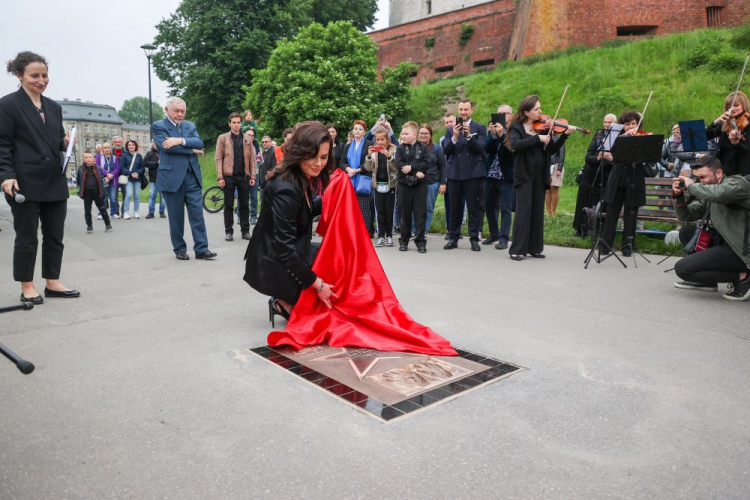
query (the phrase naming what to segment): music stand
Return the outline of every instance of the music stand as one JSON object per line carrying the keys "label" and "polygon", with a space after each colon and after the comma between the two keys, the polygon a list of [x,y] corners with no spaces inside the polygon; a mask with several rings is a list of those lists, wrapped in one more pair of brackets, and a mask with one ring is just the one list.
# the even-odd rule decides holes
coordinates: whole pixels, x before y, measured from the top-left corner
{"label": "music stand", "polygon": [[[600,213],[594,206],[595,214],[595,222],[594,232],[597,237],[588,255],[584,261],[584,269],[587,269],[592,259],[599,264],[613,255],[626,269],[627,266],[604,240],[601,236],[601,230]],[[624,128],[621,124],[612,124],[608,130],[600,129],[596,131],[597,136],[603,134],[601,145],[597,148],[597,152],[610,152],[617,138]],[[602,204],[601,198],[604,191],[603,168],[604,160],[602,159],[599,164],[597,172],[595,176],[599,176],[600,184],[600,199],[597,205],[601,208]],[[602,256],[602,246],[606,253]]]}
{"label": "music stand", "polygon": [[[652,163],[657,163],[661,158],[664,135],[638,135],[636,136],[621,136],[615,144],[612,151],[613,159],[613,163],[623,163],[625,168],[635,169],[637,164]],[[635,253],[641,256],[646,262],[651,263],[644,255],[635,249],[634,242],[634,236],[629,236],[627,241],[622,246],[623,249],[629,246],[633,255],[635,265],[637,268],[637,262],[635,258]]]}
{"label": "music stand", "polygon": [[[708,143],[707,132],[704,120],[679,121],[678,123],[682,139],[682,152],[691,152],[695,153],[708,151]],[[673,150],[672,152],[681,152]]]}

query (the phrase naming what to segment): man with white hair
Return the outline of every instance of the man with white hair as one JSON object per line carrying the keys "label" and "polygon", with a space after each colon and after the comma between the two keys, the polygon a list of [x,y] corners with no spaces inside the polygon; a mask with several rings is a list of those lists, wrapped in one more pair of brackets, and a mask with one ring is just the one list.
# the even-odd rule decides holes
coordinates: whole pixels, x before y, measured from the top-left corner
{"label": "man with white hair", "polygon": [[152,128],[153,139],[160,154],[160,164],[156,187],[165,195],[170,228],[170,235],[177,260],[189,260],[184,235],[184,216],[186,208],[194,242],[195,259],[213,259],[217,254],[208,250],[208,241],[202,207],[202,179],[200,166],[196,153],[203,149],[204,145],[193,123],[185,120],[186,102],[178,97],[170,97],[165,104],[166,118],[153,123]]}

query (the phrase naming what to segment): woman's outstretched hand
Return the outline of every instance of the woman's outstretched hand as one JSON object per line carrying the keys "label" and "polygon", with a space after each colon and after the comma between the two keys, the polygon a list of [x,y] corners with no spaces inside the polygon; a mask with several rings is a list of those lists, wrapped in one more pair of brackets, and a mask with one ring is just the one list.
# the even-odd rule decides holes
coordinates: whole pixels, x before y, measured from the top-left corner
{"label": "woman's outstretched hand", "polygon": [[333,285],[324,282],[322,279],[318,278],[314,285],[317,292],[318,297],[330,310],[332,307],[331,301],[338,299],[338,296],[332,291]]}

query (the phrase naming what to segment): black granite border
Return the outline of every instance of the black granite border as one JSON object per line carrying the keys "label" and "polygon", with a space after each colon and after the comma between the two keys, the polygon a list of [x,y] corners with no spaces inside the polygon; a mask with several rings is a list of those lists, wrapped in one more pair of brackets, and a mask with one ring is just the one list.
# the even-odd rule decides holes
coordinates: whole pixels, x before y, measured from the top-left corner
{"label": "black granite border", "polygon": [[476,353],[461,349],[456,349],[460,357],[488,366],[488,370],[473,374],[392,405],[386,405],[380,401],[322,374],[287,357],[265,345],[248,349],[253,353],[313,384],[377,419],[384,422],[389,422],[435,405],[469,391],[521,371],[522,367]]}

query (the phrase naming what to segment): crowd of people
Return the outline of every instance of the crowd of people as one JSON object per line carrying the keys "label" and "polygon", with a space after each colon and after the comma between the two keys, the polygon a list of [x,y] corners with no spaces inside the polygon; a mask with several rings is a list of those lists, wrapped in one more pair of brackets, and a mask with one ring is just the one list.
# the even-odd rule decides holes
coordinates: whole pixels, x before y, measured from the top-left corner
{"label": "crowd of people", "polygon": [[[431,226],[437,198],[443,194],[447,229],[445,251],[459,247],[465,214],[471,251],[480,251],[481,231],[486,218],[490,234],[481,243],[507,250],[512,261],[543,257],[544,214],[555,215],[564,171],[566,140],[577,127],[569,126],[556,134],[539,126],[543,115],[538,96],[524,97],[514,114],[511,105],[501,104],[486,125],[472,119],[475,107],[470,99],[461,99],[455,113],[444,115],[445,135],[436,140],[430,125],[405,122],[397,135],[383,114],[371,129],[363,120],[354,120],[345,143],[334,125],[325,125],[331,145],[324,162],[346,175],[354,188],[362,223],[376,247],[393,245],[397,233],[399,251],[407,251],[412,239],[419,253],[427,252],[426,232]],[[726,298],[744,300],[750,297],[750,280],[745,269],[750,262],[750,203],[744,175],[750,175],[749,147],[738,121],[748,122],[748,99],[742,91],[727,96],[723,113],[706,128],[711,144],[706,153],[683,151],[678,125],[663,145],[661,162],[639,163],[617,161],[604,143],[617,121],[619,137],[634,137],[642,133],[642,116],[636,111],[605,115],[603,128],[594,135],[586,155],[586,164],[578,175],[579,191],[574,225],[579,235],[585,235],[583,210],[599,205],[606,214],[601,237],[612,248],[618,220],[623,210],[623,256],[634,252],[638,209],[645,204],[645,176],[674,177],[673,195],[681,221],[690,223],[706,204],[703,220],[719,235],[713,247],[734,252],[733,264],[719,274],[711,252],[687,256],[677,268],[679,288],[712,289],[723,280],[733,284]],[[22,53],[8,64],[8,71],[18,77],[22,88],[0,100],[0,181],[16,220],[14,275],[22,285],[22,300],[41,300],[31,280],[36,252],[36,228],[42,219],[43,248],[42,257],[47,296],[79,296],[59,283],[67,186],[64,176],[52,175],[50,166],[30,165],[36,157],[68,147],[58,105],[42,96],[48,81],[46,60],[35,53]],[[187,210],[196,259],[211,259],[202,207],[202,175],[197,157],[205,147],[194,124],[185,120],[186,102],[174,96],[165,105],[165,118],[152,124],[153,140],[151,151],[143,157],[136,142],[116,137],[93,152],[85,151],[76,177],[84,206],[87,231],[93,231],[91,208],[95,204],[107,231],[112,230],[111,219],[139,219],[140,190],[149,185],[148,219],[155,217],[156,197],[160,197],[159,217],[168,217],[173,250],[178,260],[189,260],[184,235],[184,217]],[[265,192],[271,180],[290,163],[283,158],[293,149],[294,127],[284,131],[284,143],[278,147],[267,134],[257,141],[258,127],[250,111],[229,115],[228,132],[218,137],[216,145],[217,181],[225,192],[225,240],[232,241],[235,209],[243,239],[252,240],[251,227],[258,222],[258,192]],[[315,174],[304,182],[316,198],[325,194]],[[19,204],[13,196],[22,191],[28,202]],[[728,204],[734,211],[720,212],[716,205]],[[689,229],[680,232],[685,240],[693,236]],[[714,219],[722,212],[721,224]]]}

